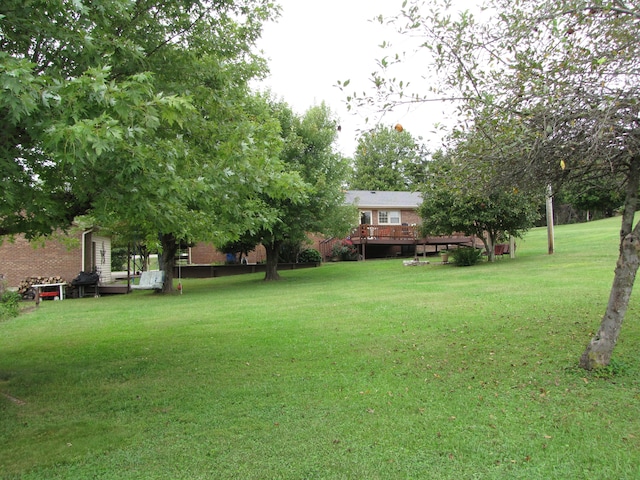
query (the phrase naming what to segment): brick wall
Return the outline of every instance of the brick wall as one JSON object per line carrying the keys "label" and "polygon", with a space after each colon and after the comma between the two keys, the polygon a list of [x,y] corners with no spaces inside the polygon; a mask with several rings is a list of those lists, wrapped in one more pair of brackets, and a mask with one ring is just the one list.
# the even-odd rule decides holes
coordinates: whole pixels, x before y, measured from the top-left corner
{"label": "brick wall", "polygon": [[[204,243],[198,243],[190,249],[190,262],[197,265],[224,264],[226,260],[226,254],[217,250],[212,244]],[[266,261],[266,253],[263,246],[259,245],[255,250],[249,252],[248,259],[248,263],[260,263]]]}
{"label": "brick wall", "polygon": [[[71,282],[83,269],[90,270],[94,266],[98,269],[102,282],[107,283],[111,281],[111,245],[110,238],[93,233],[80,232],[68,235],[56,234],[50,239],[44,241],[40,240],[31,243],[22,236],[17,236],[13,242],[5,238],[0,246],[0,274],[4,275],[8,287],[17,287],[22,280],[34,276],[60,276],[67,282]],[[85,240],[85,258],[83,263],[83,251],[82,244]]]}
{"label": "brick wall", "polygon": [[[417,224],[421,224],[421,218],[415,210],[400,210],[401,223],[405,223],[409,225]],[[360,211],[366,211],[371,212],[371,225],[378,225],[378,211],[393,211],[393,208],[375,209],[367,209],[365,208]],[[397,211],[397,209],[394,210]]]}
{"label": "brick wall", "polygon": [[401,222],[409,225],[420,224],[422,223],[421,219],[418,213],[414,210],[401,210]]}
{"label": "brick wall", "polygon": [[[202,243],[197,243],[196,245],[190,248],[190,263],[202,265],[207,264],[224,262],[224,255],[218,252],[212,244]],[[221,256],[221,259],[218,259],[218,256]]]}
{"label": "brick wall", "polygon": [[4,275],[8,287],[17,287],[22,280],[32,276],[62,276],[67,283],[76,278],[82,267],[81,240],[82,232],[76,236],[72,237],[73,242],[53,240],[39,241],[35,243],[30,243],[24,237],[18,236],[13,243],[5,238],[0,246],[0,274]]}

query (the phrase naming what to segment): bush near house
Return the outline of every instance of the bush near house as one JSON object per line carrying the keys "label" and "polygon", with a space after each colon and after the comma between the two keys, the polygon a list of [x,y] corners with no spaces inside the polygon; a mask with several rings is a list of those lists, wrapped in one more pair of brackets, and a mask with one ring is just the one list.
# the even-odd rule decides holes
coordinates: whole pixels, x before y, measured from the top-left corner
{"label": "bush near house", "polygon": [[471,247],[462,247],[455,250],[452,250],[451,255],[453,256],[454,262],[457,266],[471,266],[476,264],[481,260],[482,251],[478,249]]}
{"label": "bush near house", "polygon": [[346,239],[341,242],[335,244],[332,248],[332,257],[339,260],[346,261],[352,261],[357,260],[358,256],[358,251],[356,245],[355,247],[350,240]]}
{"label": "bush near house", "polygon": [[319,251],[312,248],[303,250],[298,257],[298,263],[319,263],[322,261],[322,257]]}
{"label": "bush near house", "polygon": [[19,293],[12,291],[4,291],[0,297],[0,320],[4,320],[10,318],[15,317],[18,315],[20,308],[21,295]]}
{"label": "bush near house", "polygon": [[111,252],[111,267],[112,271],[119,271],[126,270],[127,266],[127,262],[129,254],[129,249],[126,247],[112,247]]}

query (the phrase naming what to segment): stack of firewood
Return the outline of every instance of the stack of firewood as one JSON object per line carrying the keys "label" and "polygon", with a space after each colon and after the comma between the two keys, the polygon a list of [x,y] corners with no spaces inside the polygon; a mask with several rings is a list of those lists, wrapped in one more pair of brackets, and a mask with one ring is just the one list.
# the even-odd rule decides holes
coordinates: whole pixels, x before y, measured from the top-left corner
{"label": "stack of firewood", "polygon": [[29,277],[20,283],[18,289],[18,293],[24,295],[31,289],[33,285],[44,284],[60,283],[64,283],[65,281],[62,277],[58,276],[52,276],[48,277],[42,276],[35,276],[33,277]]}

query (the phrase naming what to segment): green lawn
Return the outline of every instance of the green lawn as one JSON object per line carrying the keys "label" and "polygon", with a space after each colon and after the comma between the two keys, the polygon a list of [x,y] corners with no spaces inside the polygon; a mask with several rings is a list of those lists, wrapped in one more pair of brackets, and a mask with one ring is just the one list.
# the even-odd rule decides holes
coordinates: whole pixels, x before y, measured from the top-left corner
{"label": "green lawn", "polygon": [[0,477],[31,479],[406,479],[640,479],[640,333],[638,301],[634,295],[614,358],[616,370],[591,374],[576,368],[578,359],[604,313],[616,258],[619,219],[556,228],[556,255],[546,255],[546,230],[534,229],[518,246],[518,257],[466,268],[438,265],[404,267],[400,260],[326,264],[319,268],[282,272],[282,282],[264,283],[261,274],[184,282],[184,295],[163,296],[144,291],[125,296],[44,302],[38,309],[0,324]]}

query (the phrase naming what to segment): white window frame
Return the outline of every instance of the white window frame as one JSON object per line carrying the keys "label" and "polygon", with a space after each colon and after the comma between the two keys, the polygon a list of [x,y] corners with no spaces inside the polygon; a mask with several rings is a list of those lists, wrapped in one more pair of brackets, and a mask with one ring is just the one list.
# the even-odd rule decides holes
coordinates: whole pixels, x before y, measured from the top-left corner
{"label": "white window frame", "polygon": [[378,224],[383,225],[401,225],[401,212],[393,210],[379,210],[378,213]]}

